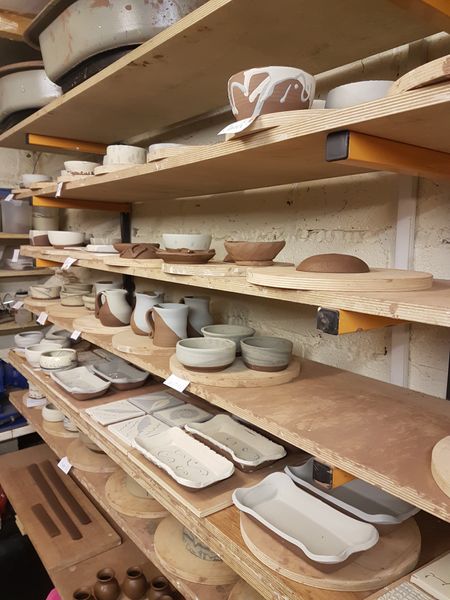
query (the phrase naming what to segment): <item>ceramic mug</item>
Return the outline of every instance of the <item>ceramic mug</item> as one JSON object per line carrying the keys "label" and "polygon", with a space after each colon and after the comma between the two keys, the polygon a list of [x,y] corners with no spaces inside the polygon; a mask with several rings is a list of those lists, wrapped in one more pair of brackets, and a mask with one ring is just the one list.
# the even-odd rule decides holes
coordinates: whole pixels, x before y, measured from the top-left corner
{"label": "ceramic mug", "polygon": [[189,307],[188,320],[188,327],[187,329],[188,337],[201,337],[202,333],[201,331],[203,327],[213,324],[213,318],[209,311],[210,298],[207,296],[186,296],[180,301]]}
{"label": "ceramic mug", "polygon": [[166,347],[176,347],[177,342],[187,337],[187,325],[189,308],[187,305],[176,303],[157,303],[146,313],[146,318],[150,328],[150,337],[152,337],[155,346]]}
{"label": "ceramic mug", "polygon": [[95,283],[94,284],[94,291],[95,295],[103,291],[113,289],[118,289],[120,288],[120,284],[112,281],[99,281]]}
{"label": "ceramic mug", "polygon": [[132,310],[126,299],[127,291],[122,289],[113,289],[99,292],[96,297],[95,311],[95,315],[105,327],[117,327],[129,325]]}
{"label": "ceramic mug", "polygon": [[155,305],[164,302],[164,293],[156,291],[148,291],[150,292],[135,293],[136,300],[130,323],[132,329],[135,334],[143,336],[149,336],[151,328],[146,318],[148,311]]}

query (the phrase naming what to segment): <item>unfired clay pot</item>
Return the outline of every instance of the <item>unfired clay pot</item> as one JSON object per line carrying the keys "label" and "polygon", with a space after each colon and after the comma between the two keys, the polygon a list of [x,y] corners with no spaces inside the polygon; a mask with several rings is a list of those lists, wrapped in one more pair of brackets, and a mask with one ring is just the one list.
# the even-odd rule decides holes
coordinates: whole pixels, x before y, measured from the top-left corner
{"label": "unfired clay pot", "polygon": [[120,258],[141,259],[152,259],[156,258],[156,252],[159,247],[159,243],[116,243],[112,245],[120,254]]}
{"label": "unfired clay pot", "polygon": [[127,569],[125,578],[122,584],[122,592],[131,600],[141,600],[144,596],[149,586],[147,580],[140,567],[136,566]]}
{"label": "unfired clay pot", "polygon": [[178,341],[187,337],[188,306],[182,304],[172,303],[159,303],[152,307],[147,313],[147,319],[151,330],[150,335],[153,339],[154,346],[167,347],[175,347]]}
{"label": "unfired clay pot", "polygon": [[94,586],[94,592],[96,600],[116,600],[120,595],[120,587],[116,578],[114,570],[109,568],[103,568],[97,574],[97,581]]}
{"label": "unfired clay pot", "polygon": [[76,590],[73,594],[73,600],[95,600],[90,588],[84,587]]}
{"label": "unfired clay pot", "polygon": [[362,260],[357,257],[351,255],[330,253],[331,254],[321,254],[312,256],[304,260],[297,266],[296,270],[299,271],[326,273],[360,273],[369,272],[370,270],[369,266]]}
{"label": "unfired clay pot", "polygon": [[215,256],[215,249],[205,250],[191,250],[183,248],[179,250],[157,250],[156,257],[162,259],[165,263],[172,264],[205,264]]}
{"label": "unfired clay pot", "polygon": [[201,331],[202,327],[213,324],[213,318],[209,311],[210,298],[206,296],[185,296],[182,300],[183,303],[189,307],[187,331],[188,337],[201,337],[202,335]]}
{"label": "unfired clay pot", "polygon": [[228,95],[233,114],[239,120],[247,118],[254,118],[262,114],[304,109],[310,108],[315,95],[315,80],[313,76],[297,68],[278,66],[268,66],[270,67],[255,68],[237,73],[230,78],[228,84]]}
{"label": "unfired clay pot", "polygon": [[168,580],[164,576],[160,576],[153,579],[150,584],[150,588],[148,594],[148,600],[161,600],[162,597],[170,592],[170,585]]}
{"label": "unfired clay pot", "polygon": [[228,241],[224,242],[225,249],[236,264],[247,266],[268,266],[273,264],[273,260],[284,247],[286,242],[283,240],[278,241],[264,242],[234,241]]}
{"label": "unfired clay pot", "polygon": [[132,310],[126,299],[127,291],[122,289],[115,289],[111,290],[106,290],[98,293],[96,297],[96,304],[95,315],[104,326],[111,327],[125,326],[129,324]]}
{"label": "unfired clay pot", "polygon": [[148,291],[150,292],[135,293],[136,302],[131,318],[130,324],[134,333],[138,335],[148,336],[150,334],[151,328],[146,317],[148,311],[156,304],[163,302],[164,298],[164,293],[158,292]]}

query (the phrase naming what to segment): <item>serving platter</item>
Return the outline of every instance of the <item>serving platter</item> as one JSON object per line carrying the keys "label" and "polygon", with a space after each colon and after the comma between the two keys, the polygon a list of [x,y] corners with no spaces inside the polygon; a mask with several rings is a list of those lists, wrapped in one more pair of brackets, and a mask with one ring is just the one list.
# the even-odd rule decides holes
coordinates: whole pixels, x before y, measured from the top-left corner
{"label": "serving platter", "polygon": [[98,406],[87,408],[85,412],[91,416],[97,422],[104,426],[136,418],[144,415],[143,411],[125,399],[113,402],[112,402]]}
{"label": "serving platter", "polygon": [[182,427],[188,423],[203,422],[212,418],[212,414],[194,405],[187,403],[185,404],[168,408],[158,411],[153,412],[154,417],[172,427]]}
{"label": "serving platter", "polygon": [[112,384],[94,374],[85,366],[81,366],[73,369],[56,373],[50,373],[51,378],[61,387],[70,394],[77,400],[86,400],[96,398],[104,394]]}
{"label": "serving platter", "polygon": [[133,447],[133,442],[137,436],[141,436],[144,439],[161,433],[168,430],[169,426],[150,415],[144,415],[132,419],[108,425],[108,430],[115,435],[130,447]]}

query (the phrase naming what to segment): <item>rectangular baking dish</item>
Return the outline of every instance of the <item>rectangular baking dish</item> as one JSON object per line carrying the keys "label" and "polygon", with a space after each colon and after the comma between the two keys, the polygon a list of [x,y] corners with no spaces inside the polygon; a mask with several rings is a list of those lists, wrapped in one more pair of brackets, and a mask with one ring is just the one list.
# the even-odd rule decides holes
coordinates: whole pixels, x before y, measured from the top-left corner
{"label": "rectangular baking dish", "polygon": [[61,387],[70,394],[77,400],[86,400],[95,398],[104,394],[110,388],[111,383],[95,375],[86,366],[82,366],[73,369],[56,373],[50,373],[50,377]]}

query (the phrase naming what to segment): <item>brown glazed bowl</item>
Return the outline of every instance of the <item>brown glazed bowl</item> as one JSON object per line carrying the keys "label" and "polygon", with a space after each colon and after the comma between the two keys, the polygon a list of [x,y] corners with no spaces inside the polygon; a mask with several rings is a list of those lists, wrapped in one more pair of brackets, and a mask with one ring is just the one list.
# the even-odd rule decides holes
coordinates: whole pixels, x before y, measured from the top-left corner
{"label": "brown glazed bowl", "polygon": [[323,273],[365,273],[370,272],[369,266],[362,260],[357,257],[351,255],[332,253],[327,254],[321,254],[312,256],[302,261],[296,268],[297,271]]}
{"label": "brown glazed bowl", "polygon": [[268,266],[273,264],[273,260],[284,247],[286,242],[283,240],[278,241],[264,242],[232,241],[228,241],[224,242],[225,249],[230,257],[236,264],[246,266]]}

